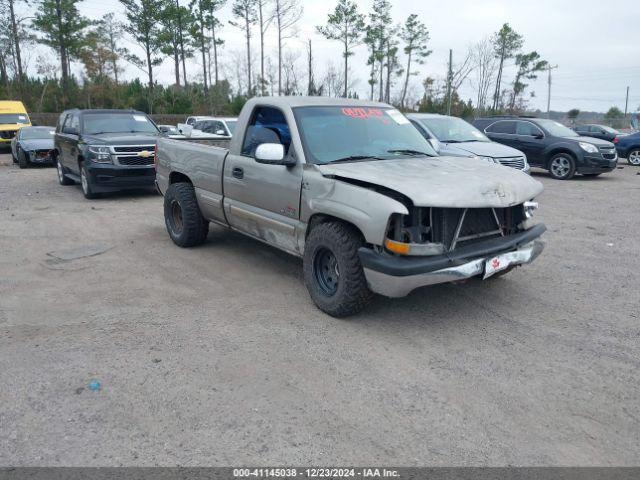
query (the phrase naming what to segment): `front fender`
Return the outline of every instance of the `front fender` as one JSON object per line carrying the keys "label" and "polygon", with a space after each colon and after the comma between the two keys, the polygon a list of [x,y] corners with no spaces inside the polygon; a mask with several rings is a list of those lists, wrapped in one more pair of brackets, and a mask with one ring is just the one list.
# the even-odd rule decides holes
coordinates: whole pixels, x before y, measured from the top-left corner
{"label": "front fender", "polygon": [[363,235],[366,242],[375,245],[383,245],[390,216],[395,213],[405,215],[409,213],[407,208],[403,203],[384,194],[362,186],[356,185],[332,178],[325,177],[313,166],[305,166],[301,198],[301,223],[303,227],[298,233],[299,237],[298,241],[302,251],[310,219],[315,215],[321,214],[340,219],[357,227]]}

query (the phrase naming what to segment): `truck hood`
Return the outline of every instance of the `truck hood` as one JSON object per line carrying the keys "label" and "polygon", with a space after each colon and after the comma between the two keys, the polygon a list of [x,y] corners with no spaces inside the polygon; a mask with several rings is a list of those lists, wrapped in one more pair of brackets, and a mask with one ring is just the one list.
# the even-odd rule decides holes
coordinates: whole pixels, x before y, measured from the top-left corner
{"label": "truck hood", "polygon": [[405,195],[417,206],[451,208],[503,208],[519,204],[532,199],[543,191],[542,184],[528,175],[515,169],[477,159],[454,157],[433,157],[431,158],[414,158],[321,165],[317,166],[323,176],[347,182],[351,181],[362,182],[387,188]]}
{"label": "truck hood", "polygon": [[445,143],[443,142],[445,153],[455,155],[466,155],[470,154],[480,156],[497,158],[512,157],[518,157],[523,156],[522,152],[509,146],[494,142],[490,142],[472,141],[474,142],[452,143]]}
{"label": "truck hood", "polygon": [[110,133],[94,135],[83,135],[82,139],[85,143],[93,145],[144,145],[155,144],[156,142],[161,136],[160,134],[156,135],[133,133],[118,133],[116,134]]}
{"label": "truck hood", "polygon": [[54,147],[54,142],[53,138],[49,139],[37,139],[21,140],[20,143],[21,148],[26,151],[41,150],[48,150],[46,149],[52,150]]}

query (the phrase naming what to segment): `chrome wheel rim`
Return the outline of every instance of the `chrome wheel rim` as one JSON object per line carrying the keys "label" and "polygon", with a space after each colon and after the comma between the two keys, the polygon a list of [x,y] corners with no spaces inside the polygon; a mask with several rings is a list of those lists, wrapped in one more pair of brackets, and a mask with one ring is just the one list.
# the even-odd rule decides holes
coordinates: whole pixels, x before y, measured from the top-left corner
{"label": "chrome wheel rim", "polygon": [[640,165],[640,150],[635,150],[631,152],[630,153],[628,157],[629,162],[633,165]]}
{"label": "chrome wheel rim", "polygon": [[556,157],[552,162],[551,167],[552,173],[557,177],[565,177],[569,172],[571,168],[571,163],[569,159],[565,156]]}
{"label": "chrome wheel rim", "polygon": [[88,192],[88,181],[86,177],[86,174],[84,169],[82,169],[81,174],[81,183],[83,191],[86,195]]}

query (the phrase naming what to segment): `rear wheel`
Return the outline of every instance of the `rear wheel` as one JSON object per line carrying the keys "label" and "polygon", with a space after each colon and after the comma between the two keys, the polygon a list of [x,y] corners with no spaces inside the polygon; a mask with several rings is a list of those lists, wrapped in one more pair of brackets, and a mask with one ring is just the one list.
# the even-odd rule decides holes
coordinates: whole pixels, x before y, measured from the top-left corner
{"label": "rear wheel", "polygon": [[559,180],[566,180],[570,179],[574,176],[576,167],[575,164],[575,160],[571,154],[562,152],[554,155],[549,162],[549,171],[552,177]]}
{"label": "rear wheel", "polygon": [[66,176],[66,169],[56,157],[55,160],[57,171],[58,180],[60,184],[61,185],[65,185],[65,186],[73,184],[74,182]]}
{"label": "rear wheel", "polygon": [[364,244],[361,235],[354,228],[338,222],[320,224],[312,230],[306,242],[303,262],[304,280],[311,297],[318,308],[329,315],[336,317],[346,317],[358,313],[364,309],[373,296],[368,287],[362,266],[358,254],[358,249]]}
{"label": "rear wheel", "polygon": [[171,238],[175,244],[181,247],[191,247],[202,244],[207,238],[209,227],[209,223],[203,216],[199,208],[195,194],[194,188],[190,183],[182,182],[178,182],[170,185],[165,194],[164,199],[164,211],[166,228]]}
{"label": "rear wheel", "polygon": [[83,164],[81,167],[81,184],[83,193],[86,199],[95,199],[98,195],[94,192],[94,188],[89,174],[86,167]]}
{"label": "rear wheel", "polygon": [[635,166],[640,166],[640,149],[632,149],[628,154],[627,159],[628,163]]}

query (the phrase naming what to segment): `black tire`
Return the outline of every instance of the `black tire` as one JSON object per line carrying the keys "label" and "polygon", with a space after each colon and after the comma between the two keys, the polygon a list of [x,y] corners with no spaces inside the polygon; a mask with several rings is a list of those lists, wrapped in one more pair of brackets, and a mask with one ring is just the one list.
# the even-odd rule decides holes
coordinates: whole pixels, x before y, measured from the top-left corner
{"label": "black tire", "polygon": [[91,178],[87,169],[83,164],[80,168],[81,182],[81,186],[83,194],[86,199],[94,199],[98,197],[97,193],[95,193],[93,184],[92,183]]}
{"label": "black tire", "polygon": [[18,161],[17,157],[13,154],[13,150],[11,150],[11,155],[13,164],[17,164],[18,162]]}
{"label": "black tire", "polygon": [[57,156],[54,160],[54,162],[56,167],[58,180],[60,185],[66,186],[71,185],[75,182],[68,177],[67,178],[66,172],[66,168],[58,161]]}
{"label": "black tire", "polygon": [[627,153],[627,162],[631,165],[636,166],[640,166],[640,149],[636,148],[634,148]]}
{"label": "black tire", "polygon": [[18,164],[20,169],[24,169],[29,167],[30,163],[27,159],[24,151],[19,150],[18,153]]}
{"label": "black tire", "polygon": [[190,183],[182,182],[178,182],[170,185],[165,194],[164,199],[164,209],[165,223],[168,233],[175,244],[184,248],[196,246],[201,244],[206,240],[209,229],[209,223],[203,216],[199,208],[195,194],[194,188]]}
{"label": "black tire", "polygon": [[346,224],[338,222],[330,222],[318,225],[311,232],[306,241],[303,263],[303,272],[305,284],[313,301],[319,309],[331,316],[341,318],[356,314],[363,310],[370,301],[373,295],[368,287],[364,273],[358,254],[358,250],[363,244],[363,239],[356,229]]}
{"label": "black tire", "polygon": [[548,170],[553,178],[559,180],[569,180],[575,175],[576,169],[576,163],[575,158],[570,154],[563,151],[552,156],[549,161]]}

